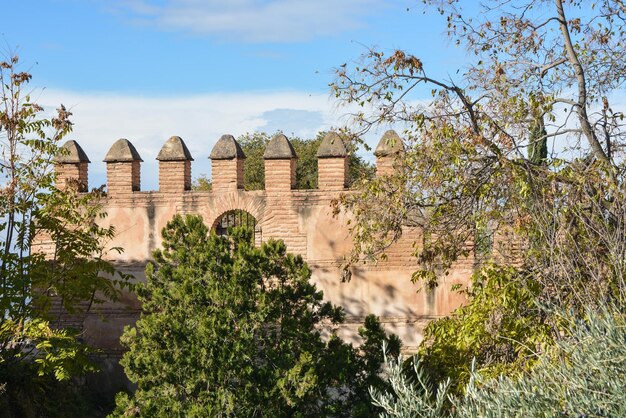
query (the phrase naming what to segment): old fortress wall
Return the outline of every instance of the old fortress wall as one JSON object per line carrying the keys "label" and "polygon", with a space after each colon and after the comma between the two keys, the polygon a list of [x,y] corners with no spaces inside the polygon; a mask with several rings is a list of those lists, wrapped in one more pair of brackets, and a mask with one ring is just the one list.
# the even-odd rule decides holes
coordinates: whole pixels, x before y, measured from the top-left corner
{"label": "old fortress wall", "polygon": [[[431,320],[449,313],[463,302],[463,296],[450,290],[452,284],[466,284],[473,266],[472,257],[459,262],[436,290],[422,292],[410,279],[417,266],[412,242],[420,242],[420,230],[406,228],[401,239],[388,250],[388,260],[353,267],[352,281],[343,284],[340,279],[340,266],[352,245],[345,212],[334,217],[331,202],[348,192],[348,155],[340,138],[331,132],[323,141],[318,152],[319,185],[317,189],[294,190],[297,156],[285,135],[276,135],[269,143],[265,152],[265,190],[246,191],[243,184],[244,154],[233,136],[225,135],[217,142],[210,155],[212,162],[212,191],[191,191],[191,168],[193,159],[181,138],[173,137],[166,142],[157,158],[159,162],[159,191],[141,191],[141,158],[132,144],[124,138],[115,142],[104,159],[107,167],[107,197],[103,209],[109,214],[101,223],[115,226],[116,236],[108,245],[122,247],[123,254],[110,253],[111,260],[122,270],[133,274],[137,280],[145,280],[144,268],[153,250],[161,246],[161,231],[174,214],[200,214],[208,226],[216,227],[222,215],[233,210],[244,210],[257,220],[255,235],[258,243],[272,238],[283,240],[290,252],[300,254],[312,268],[313,279],[328,300],[345,308],[348,322],[339,330],[339,335],[357,342],[356,331],[366,315],[372,313],[379,316],[386,329],[400,335],[407,350],[414,350],[420,342],[424,326]],[[85,340],[91,345],[102,348],[113,359],[122,354],[118,341],[125,325],[133,324],[139,316],[140,307],[134,295],[126,292],[120,302],[101,305],[76,320],[84,330]],[[62,188],[69,178],[78,180],[83,189],[87,191],[89,158],[74,140],[63,145],[70,152],[56,161],[58,186]],[[393,171],[394,154],[400,151],[401,140],[392,130],[383,136],[375,153],[378,177]]]}

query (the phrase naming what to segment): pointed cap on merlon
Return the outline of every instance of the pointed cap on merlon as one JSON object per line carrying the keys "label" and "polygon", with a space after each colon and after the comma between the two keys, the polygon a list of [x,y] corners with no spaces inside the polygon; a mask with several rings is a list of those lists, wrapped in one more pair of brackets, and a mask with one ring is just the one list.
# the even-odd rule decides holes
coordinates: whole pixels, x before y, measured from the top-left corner
{"label": "pointed cap on merlon", "polygon": [[263,156],[265,160],[266,159],[292,159],[297,158],[295,150],[290,142],[284,134],[276,134],[270,141],[267,145]]}
{"label": "pointed cap on merlon", "polygon": [[317,158],[333,158],[346,157],[348,154],[344,143],[341,137],[335,132],[328,132],[325,136],[320,145],[317,152]]}
{"label": "pointed cap on merlon", "polygon": [[156,159],[159,161],[194,161],[186,145],[182,139],[178,136],[171,136],[165,143],[161,149]]}
{"label": "pointed cap on merlon", "polygon": [[377,157],[381,157],[393,155],[403,151],[403,142],[399,135],[393,130],[389,130],[384,133],[375,150],[374,155]]}
{"label": "pointed cap on merlon", "polygon": [[86,154],[80,145],[74,140],[69,140],[60,147],[62,149],[61,154],[56,156],[54,160],[57,163],[81,163],[83,162],[90,163],[90,161]]}
{"label": "pointed cap on merlon", "polygon": [[135,148],[131,142],[126,139],[122,138],[115,142],[111,147],[105,157],[103,161],[106,162],[124,162],[143,161]]}
{"label": "pointed cap on merlon", "polygon": [[215,145],[212,150],[209,158],[213,160],[242,159],[246,159],[244,152],[239,144],[232,135],[225,134],[227,135],[222,135]]}

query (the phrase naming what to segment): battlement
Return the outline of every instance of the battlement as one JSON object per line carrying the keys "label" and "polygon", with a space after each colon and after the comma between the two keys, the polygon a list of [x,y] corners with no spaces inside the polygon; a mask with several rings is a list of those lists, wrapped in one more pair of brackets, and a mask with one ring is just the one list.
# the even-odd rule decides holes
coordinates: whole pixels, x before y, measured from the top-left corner
{"label": "battlement", "polygon": [[[421,338],[423,328],[430,320],[447,314],[463,302],[464,296],[449,289],[454,285],[466,285],[473,269],[473,256],[460,260],[437,289],[418,292],[421,285],[410,280],[417,266],[414,243],[422,243],[422,231],[414,227],[405,227],[399,240],[387,249],[385,261],[352,266],[352,280],[341,284],[341,267],[353,247],[350,226],[351,214],[343,211],[337,215],[332,205],[344,193],[349,193],[347,147],[339,134],[332,132],[325,136],[317,152],[318,170],[318,189],[295,190],[298,159],[293,146],[283,134],[276,135],[268,142],[263,156],[265,163],[265,190],[244,190],[244,151],[232,135],[223,135],[210,152],[212,168],[212,191],[191,191],[192,155],[182,139],[176,136],[169,138],[158,154],[159,190],[141,191],[141,157],[131,142],[123,138],[114,143],[105,156],[108,197],[102,203],[107,216],[96,221],[104,227],[115,226],[115,235],[106,246],[125,249],[122,253],[112,252],[105,256],[125,272],[133,274],[137,281],[145,281],[145,267],[162,243],[161,231],[175,214],[197,214],[217,234],[227,234],[230,227],[240,225],[252,226],[256,245],[271,239],[283,240],[289,252],[300,255],[311,266],[312,278],[326,299],[344,308],[348,320],[338,332],[350,342],[358,342],[358,328],[369,313],[377,314],[386,328],[402,337],[406,350],[414,350]],[[135,322],[142,311],[133,293],[125,293],[119,302],[101,305],[84,318],[84,340],[112,355],[122,352],[118,341],[124,326]],[[89,158],[77,142],[69,141],[64,146],[67,151],[55,161],[58,187],[65,187],[69,179],[77,180],[82,190],[87,190]],[[394,131],[388,131],[382,137],[375,151],[377,177],[394,173],[398,156],[403,150],[402,140]],[[37,244],[43,249],[52,244],[42,241]]]}
{"label": "battlement", "polygon": [[[141,165],[143,161],[133,144],[128,139],[119,139],[110,148],[103,160],[106,164],[108,197],[115,199],[128,196],[141,191]],[[156,158],[159,162],[159,193],[177,194],[191,191],[192,156],[182,138],[175,135],[166,141]],[[241,147],[232,135],[223,135],[214,146],[209,156],[212,166],[212,186],[215,193],[244,190],[244,161],[246,157]],[[284,134],[276,134],[268,144],[264,153],[265,167],[266,191],[279,193],[294,189],[296,182],[297,155],[292,145]],[[348,153],[342,138],[336,132],[330,132],[324,138],[317,152],[318,164],[318,189],[331,191],[344,190],[348,187]],[[67,152],[56,160],[57,186],[62,187],[71,179],[77,180],[81,186],[81,190],[87,190],[89,158],[77,142],[72,140],[63,145]],[[395,131],[388,131],[382,137],[375,151],[378,175],[386,175],[392,170],[395,157],[402,148],[402,141]]]}

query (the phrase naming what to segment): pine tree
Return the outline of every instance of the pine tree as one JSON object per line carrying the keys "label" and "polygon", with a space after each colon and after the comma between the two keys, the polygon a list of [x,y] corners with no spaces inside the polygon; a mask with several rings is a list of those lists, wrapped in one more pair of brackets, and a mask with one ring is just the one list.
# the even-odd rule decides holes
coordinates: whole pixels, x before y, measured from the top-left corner
{"label": "pine tree", "polygon": [[387,339],[397,353],[400,345],[396,337],[388,338],[375,318],[369,318],[362,333],[365,340],[363,355],[332,333],[329,338],[322,338],[321,328],[340,323],[344,316],[342,309],[324,301],[322,293],[310,281],[311,271],[301,257],[288,254],[282,241],[268,241],[259,248],[252,245],[250,231],[233,228],[229,237],[211,235],[199,216],[176,216],[163,231],[163,249],[154,252],[154,263],[147,267],[147,282],[136,289],[144,311],[136,326],[125,331],[122,341],[130,349],[121,360],[128,376],[139,387],[132,396],[118,395],[116,415],[155,416],[369,416],[375,411],[369,404],[367,386],[383,384],[377,375],[382,363],[382,351],[369,348]]}

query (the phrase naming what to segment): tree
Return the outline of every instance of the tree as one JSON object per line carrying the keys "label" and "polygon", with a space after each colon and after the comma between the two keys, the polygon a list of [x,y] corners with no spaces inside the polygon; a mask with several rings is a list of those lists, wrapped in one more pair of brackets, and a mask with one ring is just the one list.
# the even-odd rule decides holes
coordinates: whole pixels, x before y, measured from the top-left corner
{"label": "tree", "polygon": [[623,416],[626,412],[626,396],[624,391],[626,364],[623,360],[626,349],[624,344],[626,322],[624,316],[617,313],[622,307],[609,305],[602,309],[588,311],[585,317],[573,317],[566,313],[560,313],[565,329],[564,336],[558,339],[554,348],[541,356],[532,371],[514,379],[508,378],[494,379],[488,382],[475,374],[466,391],[466,396],[455,402],[459,416],[483,416],[487,417],[512,416],[523,411],[525,416]]}
{"label": "tree", "polygon": [[[472,6],[477,13],[465,12],[462,1],[424,1],[446,18],[450,38],[470,52],[467,69],[448,79],[437,78],[418,57],[405,50],[389,54],[368,50],[359,66],[341,65],[332,88],[341,103],[362,107],[352,115],[357,135],[375,126],[390,124],[404,128],[404,152],[398,155],[395,173],[364,183],[357,193],[344,196],[342,203],[354,216],[352,229],[355,245],[348,264],[381,257],[407,226],[422,228],[423,240],[414,244],[420,267],[413,278],[434,287],[457,259],[474,254],[477,268],[511,254],[492,243],[504,232],[512,232],[520,248],[513,261],[519,268],[515,274],[490,277],[484,288],[468,290],[473,300],[450,317],[431,324],[422,351],[428,375],[443,383],[447,377],[459,378],[452,388],[462,385],[474,356],[480,373],[488,377],[503,371],[514,381],[523,363],[524,350],[509,356],[503,338],[512,338],[511,344],[528,344],[528,350],[549,351],[551,337],[535,347],[535,330],[540,330],[538,336],[561,335],[563,323],[553,310],[555,306],[584,317],[588,308],[603,309],[608,306],[623,315],[626,290],[624,263],[626,253],[624,135],[623,113],[611,104],[612,97],[622,91],[626,75],[623,53],[626,7],[621,0],[582,1],[540,0],[509,2],[490,0]],[[508,287],[520,285],[524,297],[501,316],[504,326],[492,336],[476,320],[490,319],[504,299],[510,303]],[[432,93],[432,101],[426,104],[420,99]],[[491,248],[491,257],[476,253]]]}
{"label": "tree", "polygon": [[198,191],[211,191],[212,189],[212,182],[210,178],[203,174],[196,179],[194,181],[192,185],[192,189]]}
{"label": "tree", "polygon": [[[70,377],[94,369],[87,359],[88,349],[79,342],[78,330],[60,329],[60,320],[63,313],[75,314],[90,308],[91,304],[115,297],[120,289],[116,286],[125,280],[125,275],[111,281],[100,273],[116,274],[115,270],[104,258],[105,241],[113,236],[114,229],[99,227],[95,221],[103,215],[99,201],[103,192],[79,193],[77,184],[60,190],[56,188],[53,159],[64,152],[58,146],[60,140],[71,131],[70,113],[62,105],[54,118],[42,118],[43,108],[33,102],[25,89],[31,78],[29,73],[18,71],[19,57],[14,56],[0,63],[0,172],[2,188],[0,192],[0,408],[8,414],[23,415],[29,409],[36,414],[49,414],[58,407],[58,401],[40,394],[64,388],[54,381],[67,381]],[[45,241],[49,244],[46,253],[37,251],[34,244]]]}
{"label": "tree", "polygon": [[[245,164],[244,183],[246,190],[260,190],[264,188],[265,175],[263,155],[267,144],[271,138],[267,133],[256,132],[243,135],[237,138],[246,156]],[[319,132],[315,139],[303,139],[296,137],[289,138],[298,156],[296,176],[296,189],[313,189],[317,187],[317,151],[326,132]],[[355,183],[361,179],[373,177],[374,167],[352,152],[349,158],[349,183]],[[200,177],[194,184],[194,190],[210,190],[210,181],[205,177]]]}
{"label": "tree", "polygon": [[[240,136],[238,140],[246,156],[246,160],[244,164],[244,184],[247,190],[260,190],[264,188],[264,183],[265,177],[263,156],[266,146],[270,139],[268,134],[257,132]],[[296,172],[297,177],[302,171]]]}
{"label": "tree", "polygon": [[533,163],[538,164],[544,164],[548,156],[547,139],[547,134],[544,123],[543,116],[537,116],[530,126],[528,150],[528,160]]}
{"label": "tree", "polygon": [[176,215],[163,231],[163,249],[155,251],[153,264],[148,265],[146,283],[138,285],[136,290],[144,312],[135,327],[126,329],[121,342],[129,349],[121,361],[128,376],[138,387],[132,396],[119,394],[115,416],[365,416],[372,414],[367,393],[369,384],[380,388],[381,381],[377,375],[382,362],[381,343],[386,340],[396,353],[400,350],[397,337],[387,337],[374,317],[369,317],[360,333],[365,341],[360,352],[343,342],[332,332],[325,340],[321,335],[322,328],[341,323],[344,311],[322,300],[323,295],[310,281],[310,270],[301,257],[287,254],[283,242],[269,241],[256,248],[251,241],[250,231],[234,228],[228,237],[210,234],[201,217]]}
{"label": "tree", "polygon": [[[622,44],[624,37],[624,3],[618,0],[603,0],[596,3],[528,0],[521,3],[490,1],[482,3],[476,16],[464,12],[460,1],[441,2],[425,1],[447,17],[449,36],[473,54],[467,70],[456,80],[442,80],[430,75],[419,58],[404,51],[397,51],[389,56],[373,50],[364,55],[365,65],[340,67],[333,88],[341,103],[362,105],[363,110],[353,114],[358,134],[378,124],[400,124],[405,127],[406,151],[399,159],[400,170],[395,174],[369,182],[361,193],[345,196],[343,203],[358,217],[352,225],[355,244],[352,263],[365,256],[377,257],[399,235],[403,225],[409,224],[421,227],[427,235],[415,252],[422,266],[415,277],[436,286],[438,273],[447,269],[457,259],[468,254],[477,231],[511,226],[522,238],[532,235],[546,223],[537,219],[538,210],[559,203],[555,196],[578,189],[607,209],[615,202],[614,195],[597,193],[596,185],[611,184],[620,189],[623,182],[622,152],[624,141],[623,113],[611,107],[610,98],[626,81]],[[426,91],[432,93],[433,101],[424,106],[411,100]],[[549,154],[543,147],[548,142],[553,144],[550,154],[553,158],[540,166],[530,163]],[[526,240],[539,252],[547,252],[545,240]],[[569,206],[579,204],[582,199],[568,199]],[[381,206],[386,210],[368,211],[364,208]],[[600,183],[593,186],[584,177],[591,177]],[[523,154],[530,144],[531,155]],[[565,222],[555,228],[569,228]]]}
{"label": "tree", "polygon": [[445,405],[449,402],[448,395],[449,379],[441,384],[434,386],[422,367],[418,357],[414,355],[409,362],[411,366],[408,371],[400,355],[397,359],[389,358],[385,352],[385,368],[390,390],[386,391],[381,391],[375,388],[370,389],[373,404],[379,407],[384,411],[378,416],[386,418],[396,417],[401,418],[411,417],[436,418],[449,416],[448,409]]}

